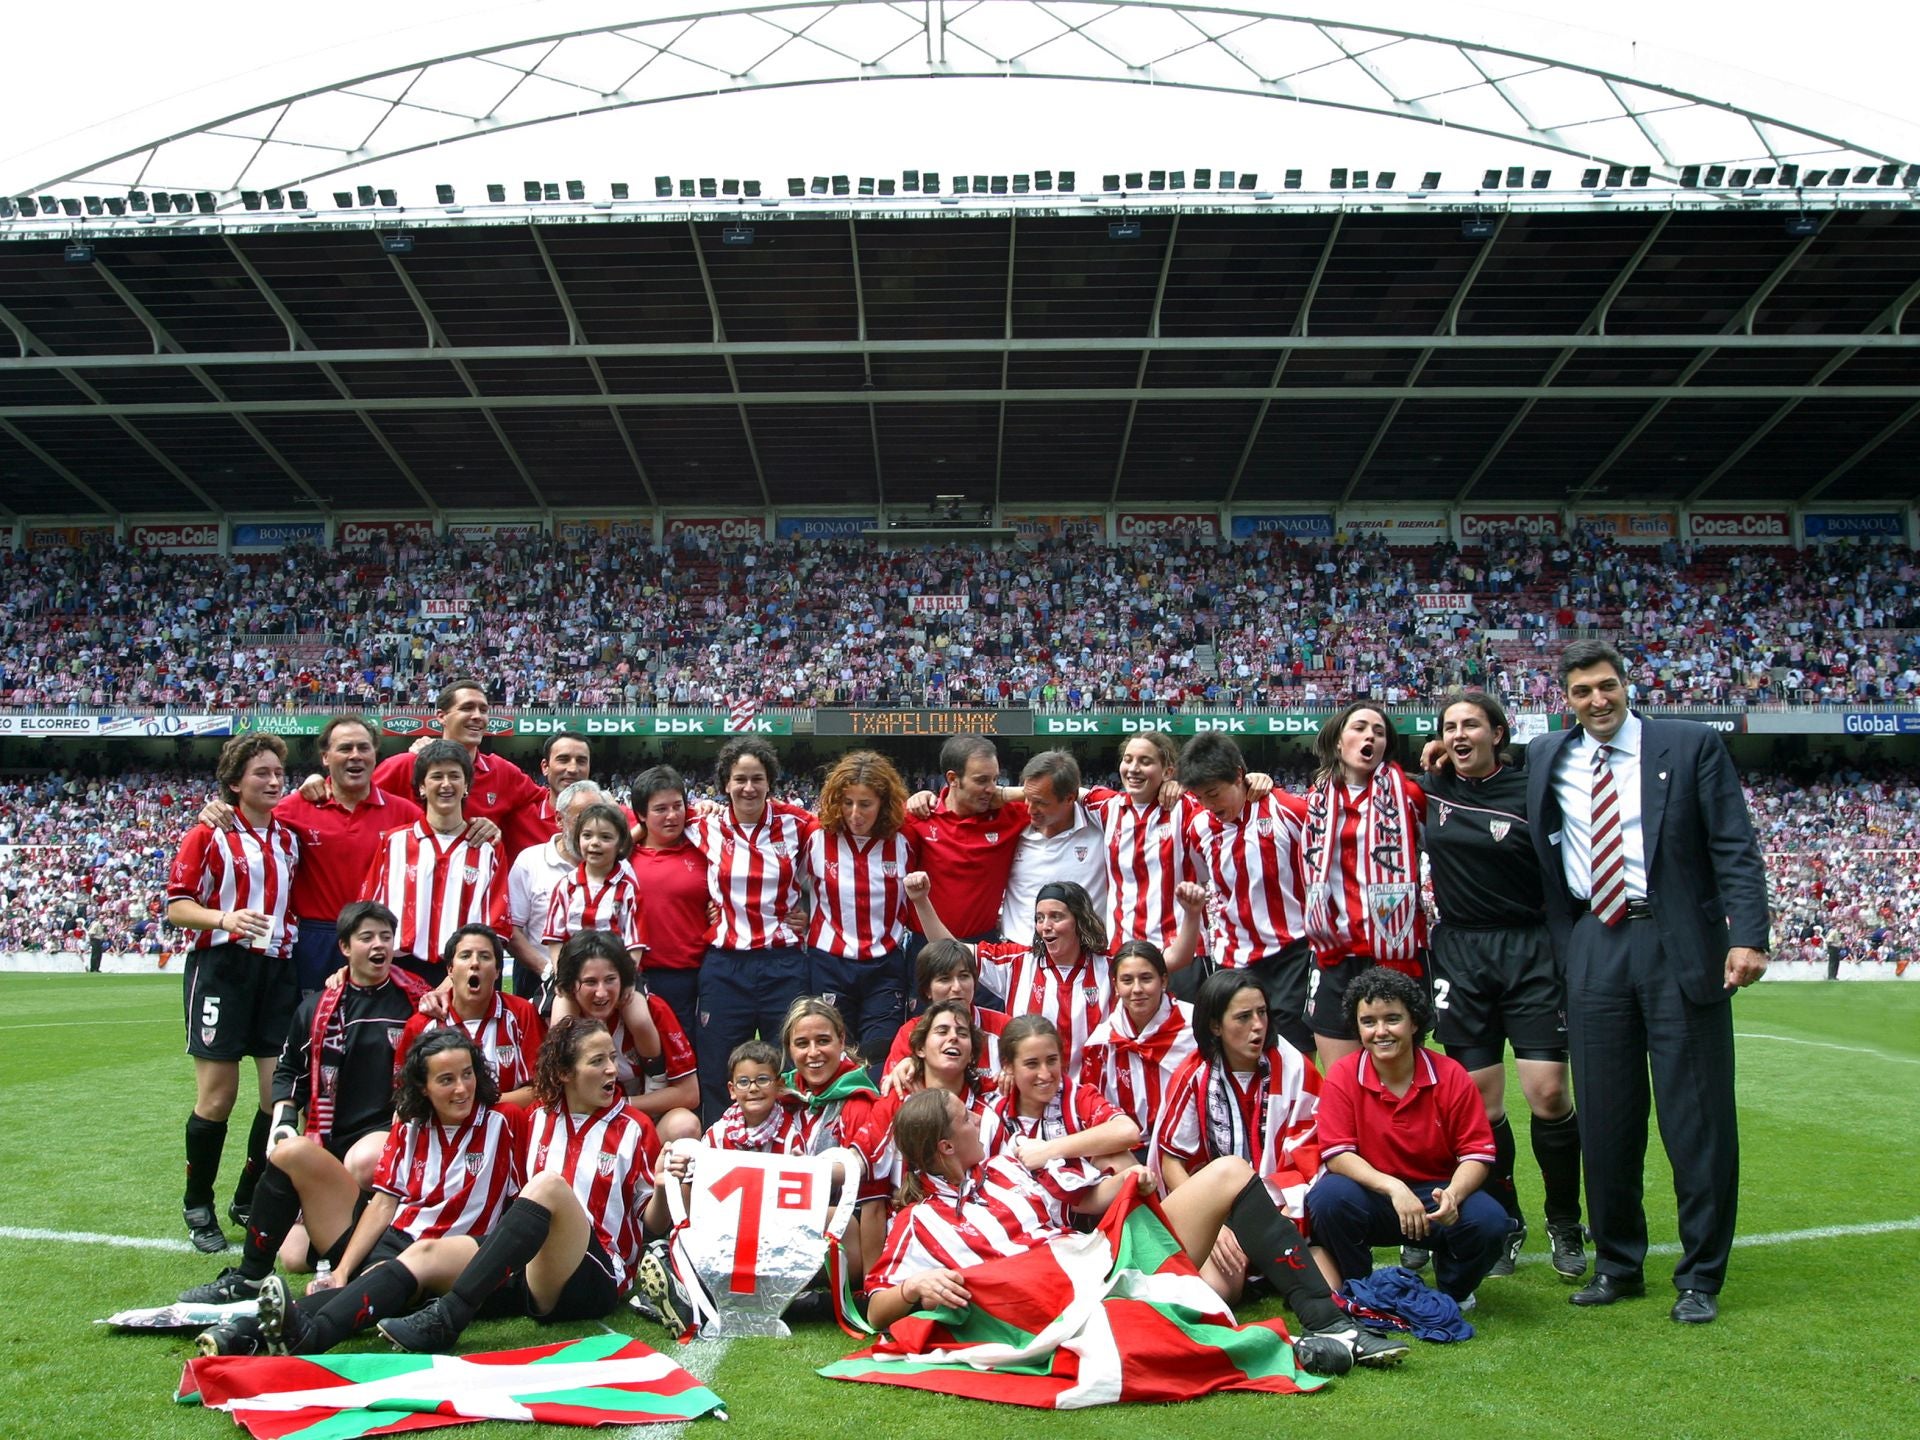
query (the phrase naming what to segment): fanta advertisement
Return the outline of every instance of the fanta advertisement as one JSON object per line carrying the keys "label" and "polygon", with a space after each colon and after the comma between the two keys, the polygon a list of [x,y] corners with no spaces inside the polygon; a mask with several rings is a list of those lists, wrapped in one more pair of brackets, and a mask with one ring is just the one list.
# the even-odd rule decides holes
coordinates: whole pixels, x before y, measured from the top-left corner
{"label": "fanta advertisement", "polygon": [[1659,544],[1677,538],[1679,531],[1677,516],[1672,512],[1633,511],[1583,513],[1577,516],[1578,523],[1606,535],[1624,544]]}

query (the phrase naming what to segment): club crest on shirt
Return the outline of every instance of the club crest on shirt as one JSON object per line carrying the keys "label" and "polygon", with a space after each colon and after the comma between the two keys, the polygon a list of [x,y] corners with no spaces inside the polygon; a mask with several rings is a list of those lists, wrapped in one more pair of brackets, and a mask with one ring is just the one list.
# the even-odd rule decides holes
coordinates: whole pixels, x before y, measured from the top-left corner
{"label": "club crest on shirt", "polygon": [[1090,847],[1085,845],[1074,846],[1075,859],[1079,862],[1085,862],[1090,851]]}
{"label": "club crest on shirt", "polygon": [[497,1047],[494,1058],[497,1067],[505,1067],[513,1064],[517,1058],[517,1046],[510,1044],[504,1044]]}
{"label": "club crest on shirt", "polygon": [[899,872],[898,862],[890,861],[882,861],[881,868],[883,876],[890,879],[896,877]]}
{"label": "club crest on shirt", "polygon": [[494,791],[485,792],[484,799],[484,803],[490,808],[498,805],[498,793]]}
{"label": "club crest on shirt", "polygon": [[479,877],[479,871],[477,866],[468,866],[463,868],[463,881],[470,886],[476,884]]}
{"label": "club crest on shirt", "polygon": [[548,1145],[542,1144],[536,1148],[533,1157],[531,1169],[536,1173],[544,1170],[548,1154]]}
{"label": "club crest on shirt", "polygon": [[937,826],[929,825],[925,831],[925,839],[929,842],[937,842],[939,838],[939,831]]}
{"label": "club crest on shirt", "polygon": [[986,831],[984,837],[988,844],[997,844],[1000,837],[999,831]]}
{"label": "club crest on shirt", "polygon": [[609,1153],[603,1153],[596,1157],[596,1170],[600,1176],[610,1178],[614,1173],[616,1165],[616,1156]]}
{"label": "club crest on shirt", "polygon": [[1511,822],[1506,820],[1496,820],[1489,823],[1489,830],[1491,837],[1496,843],[1502,841],[1511,830]]}
{"label": "club crest on shirt", "polygon": [[469,1152],[461,1158],[470,1175],[478,1172],[482,1165],[484,1156],[477,1152]]}
{"label": "club crest on shirt", "polygon": [[1444,827],[1452,812],[1452,807],[1444,801],[1433,801],[1437,817],[1436,824]]}
{"label": "club crest on shirt", "polygon": [[210,1046],[214,1044],[218,1031],[213,1027],[202,1026],[199,1030],[200,1039],[203,1046]]}
{"label": "club crest on shirt", "polygon": [[820,997],[827,1004],[833,1006],[837,1006],[838,997],[837,992],[827,991],[822,991]]}
{"label": "club crest on shirt", "polygon": [[390,1025],[386,1028],[387,1042],[390,1047],[396,1047],[403,1031],[405,1026]]}
{"label": "club crest on shirt", "polygon": [[1255,822],[1256,833],[1263,837],[1270,837],[1274,831],[1274,821],[1269,817],[1260,817]]}

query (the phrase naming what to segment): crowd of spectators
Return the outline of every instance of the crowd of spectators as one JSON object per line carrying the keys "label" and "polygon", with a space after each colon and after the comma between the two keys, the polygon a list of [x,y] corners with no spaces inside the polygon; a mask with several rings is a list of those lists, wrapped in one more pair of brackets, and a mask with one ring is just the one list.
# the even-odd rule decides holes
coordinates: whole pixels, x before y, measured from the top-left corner
{"label": "crowd of spectators", "polygon": [[[1585,529],[1564,539],[1501,535],[1476,548],[1389,549],[1377,536],[1304,543],[1273,535],[1232,543],[1182,535],[1108,546],[1064,538],[1029,549],[972,545],[880,551],[861,541],[721,542],[695,535],[658,548],[605,538],[486,546],[449,537],[360,552],[298,549],[267,556],[169,555],[113,547],[0,554],[0,708],[201,712],[424,705],[450,676],[475,667],[490,677],[497,707],[559,709],[721,708],[745,698],[765,706],[994,705],[1242,709],[1333,706],[1357,695],[1402,704],[1477,685],[1527,704],[1553,693],[1553,655],[1572,634],[1598,634],[1622,646],[1640,698],[1670,704],[1907,701],[1920,697],[1920,558],[1910,549],[1848,544],[1805,550],[1621,546]],[[1471,594],[1472,613],[1433,609],[1416,598],[1435,591]],[[966,609],[920,614],[913,596],[965,596]]]}
{"label": "crowd of spectators", "polygon": [[[91,777],[65,773],[0,779],[0,954],[24,951],[88,952],[90,939],[102,935],[110,952],[168,956],[179,937],[160,922],[167,870],[175,847],[209,792],[208,776],[174,771],[131,771]],[[1843,766],[1754,772],[1746,776],[1749,802],[1768,868],[1777,958],[1832,963],[1879,961],[1906,967],[1920,941],[1920,771],[1878,765],[1870,772]],[[811,807],[817,799],[818,765],[799,753],[779,786],[783,798]],[[696,798],[713,796],[702,768],[691,754],[677,757],[694,780]],[[620,773],[598,777],[618,796],[629,793],[634,776]],[[1277,773],[1277,783],[1296,791],[1308,783],[1306,770]],[[1091,783],[1114,783],[1117,777],[1089,775]]]}

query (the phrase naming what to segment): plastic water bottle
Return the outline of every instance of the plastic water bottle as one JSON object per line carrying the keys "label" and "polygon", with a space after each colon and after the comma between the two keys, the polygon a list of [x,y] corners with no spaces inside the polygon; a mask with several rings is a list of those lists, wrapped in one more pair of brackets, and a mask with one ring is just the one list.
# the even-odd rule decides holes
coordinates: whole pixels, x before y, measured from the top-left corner
{"label": "plastic water bottle", "polygon": [[314,1284],[315,1288],[324,1290],[333,1288],[334,1283],[332,1277],[332,1264],[329,1260],[322,1258],[315,1267]]}

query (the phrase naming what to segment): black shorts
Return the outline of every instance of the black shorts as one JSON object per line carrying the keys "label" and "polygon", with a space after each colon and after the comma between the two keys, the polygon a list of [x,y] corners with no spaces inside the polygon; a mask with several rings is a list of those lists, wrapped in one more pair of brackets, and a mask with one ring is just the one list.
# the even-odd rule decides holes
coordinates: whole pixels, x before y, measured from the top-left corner
{"label": "black shorts", "polygon": [[1434,1035],[1449,1055],[1471,1071],[1501,1063],[1508,1042],[1520,1058],[1565,1062],[1567,1057],[1565,981],[1546,926],[1480,930],[1442,924],[1434,932],[1432,947]]}
{"label": "black shorts", "polygon": [[228,943],[190,952],[185,970],[183,991],[188,1053],[196,1058],[236,1062],[245,1057],[277,1056],[283,1048],[299,999],[292,959],[270,957],[245,946]]}
{"label": "black shorts", "polygon": [[518,1293],[520,1312],[543,1324],[604,1318],[618,1307],[622,1291],[614,1280],[612,1264],[597,1236],[592,1235],[586,1253],[564,1286],[552,1309],[544,1314],[535,1312],[535,1300],[526,1286],[524,1272],[517,1272],[512,1283]]}
{"label": "black shorts", "polygon": [[1315,1035],[1357,1041],[1358,1031],[1345,1000],[1346,990],[1353,979],[1378,963],[1368,956],[1349,956],[1329,965],[1313,962],[1310,968],[1304,1018]]}

